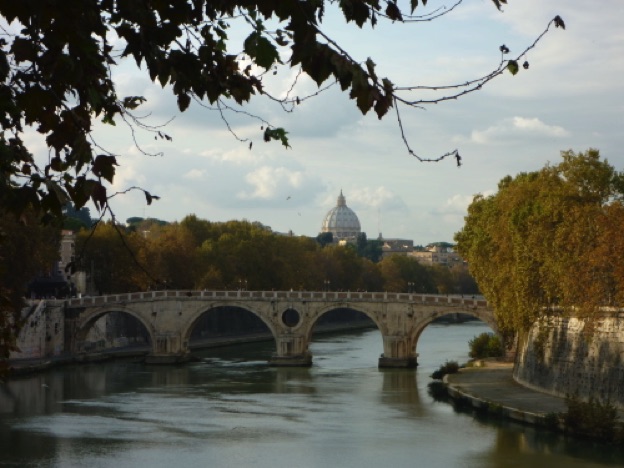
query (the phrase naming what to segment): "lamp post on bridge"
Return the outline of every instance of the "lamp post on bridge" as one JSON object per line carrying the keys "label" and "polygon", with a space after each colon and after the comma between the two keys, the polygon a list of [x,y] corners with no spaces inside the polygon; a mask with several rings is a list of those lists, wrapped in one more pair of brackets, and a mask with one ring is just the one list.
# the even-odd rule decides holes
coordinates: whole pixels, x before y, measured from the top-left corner
{"label": "lamp post on bridge", "polygon": [[324,289],[326,292],[330,291],[330,287],[331,283],[330,280],[326,280],[328,279],[324,280]]}
{"label": "lamp post on bridge", "polygon": [[408,289],[408,293],[412,293],[414,292],[415,284],[414,282],[407,282]]}

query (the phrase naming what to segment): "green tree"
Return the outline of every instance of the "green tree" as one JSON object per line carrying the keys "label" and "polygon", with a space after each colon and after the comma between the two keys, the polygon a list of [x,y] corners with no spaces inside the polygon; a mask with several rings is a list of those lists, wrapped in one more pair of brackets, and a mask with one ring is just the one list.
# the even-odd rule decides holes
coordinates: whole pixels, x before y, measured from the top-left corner
{"label": "green tree", "polygon": [[562,152],[563,161],[555,166],[547,166],[536,172],[520,174],[514,178],[506,177],[499,184],[499,191],[490,197],[476,196],[469,208],[464,227],[455,237],[459,252],[467,261],[480,289],[494,308],[498,324],[504,332],[514,333],[527,328],[551,306],[556,305],[568,310],[573,307],[581,313],[591,313],[600,305],[613,304],[616,298],[621,297],[624,284],[613,266],[624,259],[621,249],[618,253],[607,246],[607,239],[617,242],[621,234],[614,231],[611,216],[620,218],[622,176],[606,161],[601,160],[598,151],[590,150],[576,155],[571,151]]}
{"label": "green tree", "polygon": [[460,264],[462,265],[455,265],[450,268],[452,279],[454,286],[455,292],[459,294],[464,294],[471,295],[480,294],[477,284],[473,277],[470,274],[467,265]]}
{"label": "green tree", "polygon": [[500,338],[492,333],[484,332],[469,341],[469,356],[474,359],[482,359],[492,357],[501,357],[505,353]]}
{"label": "green tree", "polygon": [[416,293],[436,293],[437,289],[434,282],[431,270],[419,263],[415,258],[411,258],[407,256],[394,254],[384,259],[379,263],[384,282],[384,287],[387,291],[396,292],[406,292],[410,291]]}
{"label": "green tree", "polygon": [[123,233],[123,228],[115,225],[111,222],[101,223],[100,223],[91,231],[82,230],[77,234],[76,243],[76,251],[79,256],[79,268],[87,272],[91,286],[96,294],[106,294],[142,290],[146,290],[150,282],[149,273],[140,266],[145,263],[142,251],[145,241],[142,235],[138,233]]}
{"label": "green tree", "polygon": [[93,222],[91,218],[89,207],[83,207],[77,210],[71,203],[67,203],[63,208],[63,213],[65,217],[64,222],[64,229],[70,229],[75,232],[83,228],[90,228]]}
{"label": "green tree", "polygon": [[373,262],[377,262],[381,259],[382,253],[382,241],[375,239],[371,240],[367,239],[366,233],[360,233],[357,238],[357,243],[356,241],[358,255],[362,257],[367,258]]}

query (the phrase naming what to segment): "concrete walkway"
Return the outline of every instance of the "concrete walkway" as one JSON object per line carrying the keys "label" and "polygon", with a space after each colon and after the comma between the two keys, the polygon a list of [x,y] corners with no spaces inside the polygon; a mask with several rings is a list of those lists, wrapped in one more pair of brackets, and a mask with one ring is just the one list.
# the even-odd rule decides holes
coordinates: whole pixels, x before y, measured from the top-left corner
{"label": "concrete walkway", "polygon": [[[537,425],[549,425],[548,415],[566,412],[567,408],[565,398],[552,395],[526,387],[513,380],[513,363],[486,362],[484,367],[462,368],[458,373],[446,375],[444,379],[448,387],[449,394],[454,400],[464,399],[470,402],[474,408],[494,412],[520,422]],[[624,412],[618,411],[619,424],[624,428]]]}
{"label": "concrete walkway", "polygon": [[549,414],[566,412],[565,399],[534,390],[521,385],[512,379],[513,364],[488,363],[488,367],[468,368],[461,369],[458,373],[445,376],[450,396],[454,399],[463,398],[471,402],[473,407],[499,413],[514,420],[531,424],[546,425],[545,417]]}

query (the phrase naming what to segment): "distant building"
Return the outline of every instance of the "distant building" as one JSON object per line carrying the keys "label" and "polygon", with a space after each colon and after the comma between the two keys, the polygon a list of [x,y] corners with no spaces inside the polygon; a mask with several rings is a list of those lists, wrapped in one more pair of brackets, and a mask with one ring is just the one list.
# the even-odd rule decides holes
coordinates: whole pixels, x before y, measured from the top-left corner
{"label": "distant building", "polygon": [[326,215],[322,224],[321,233],[331,232],[333,236],[333,242],[337,243],[350,242],[354,242],[361,232],[361,228],[359,220],[355,212],[346,205],[346,200],[341,190],[340,194],[337,200],[337,206],[331,209]]}
{"label": "distant building", "polygon": [[461,257],[452,247],[438,244],[430,244],[423,250],[415,250],[409,253],[409,256],[416,258],[418,262],[424,265],[444,265],[450,267],[464,264],[464,261]]}
{"label": "distant building", "polygon": [[397,254],[400,255],[410,255],[414,249],[413,240],[395,238],[389,239],[384,239],[380,233],[379,239],[382,243],[382,258]]}

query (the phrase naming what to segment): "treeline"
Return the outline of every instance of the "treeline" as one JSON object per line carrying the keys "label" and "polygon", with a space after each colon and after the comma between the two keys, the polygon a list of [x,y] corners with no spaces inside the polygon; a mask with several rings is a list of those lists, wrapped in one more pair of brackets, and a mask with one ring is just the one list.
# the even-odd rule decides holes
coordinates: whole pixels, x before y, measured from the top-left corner
{"label": "treeline", "polygon": [[495,310],[499,326],[510,333],[527,328],[554,306],[556,310],[591,315],[604,306],[623,307],[624,300],[624,174],[615,170],[606,160],[602,160],[597,149],[578,154],[568,151],[562,153],[562,162],[556,165],[548,165],[539,171],[508,176],[501,180],[496,194],[489,196],[478,195],[469,207],[464,228],[455,235],[459,253],[467,260],[481,290]]}
{"label": "treeline", "polygon": [[184,289],[311,290],[378,291],[453,294],[477,294],[477,287],[465,267],[423,266],[414,259],[406,256],[394,256],[375,262],[358,254],[358,246],[321,245],[315,238],[286,236],[275,233],[261,223],[244,221],[212,222],[189,215],[179,222],[168,224],[147,220],[136,222],[129,227],[123,227],[109,223],[100,223],[92,230],[83,229],[78,233],[76,248],[78,269],[86,271],[94,294],[104,294],[161,289]]}

